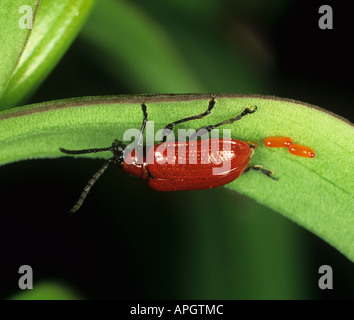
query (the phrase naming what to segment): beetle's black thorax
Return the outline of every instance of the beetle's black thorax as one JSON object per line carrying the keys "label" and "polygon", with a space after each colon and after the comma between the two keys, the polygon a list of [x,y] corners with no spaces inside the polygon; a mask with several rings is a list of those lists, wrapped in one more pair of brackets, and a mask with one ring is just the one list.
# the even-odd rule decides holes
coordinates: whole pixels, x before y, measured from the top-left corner
{"label": "beetle's black thorax", "polygon": [[116,140],[113,141],[112,146],[112,150],[114,158],[114,163],[118,165],[118,166],[122,166],[122,165],[124,161],[124,151],[126,147],[126,145],[122,142],[121,141],[116,139]]}

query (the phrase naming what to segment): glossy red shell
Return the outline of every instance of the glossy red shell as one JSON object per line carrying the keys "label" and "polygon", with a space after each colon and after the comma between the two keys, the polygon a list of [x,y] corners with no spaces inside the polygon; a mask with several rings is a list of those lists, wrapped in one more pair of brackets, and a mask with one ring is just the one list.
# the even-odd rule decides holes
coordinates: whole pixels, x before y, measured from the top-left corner
{"label": "glossy red shell", "polygon": [[143,179],[147,179],[148,177],[147,166],[144,156],[142,159],[138,159],[138,156],[135,155],[135,149],[127,155],[123,164],[123,169],[129,174]]}
{"label": "glossy red shell", "polygon": [[211,139],[209,140],[203,140],[187,142],[167,142],[158,144],[149,149],[147,156],[143,164],[138,164],[134,163],[135,153],[128,155],[131,164],[124,163],[124,170],[130,174],[149,180],[149,185],[156,190],[163,191],[194,190],[212,188],[224,185],[231,182],[240,176],[247,167],[250,161],[252,150],[245,142],[234,140]]}

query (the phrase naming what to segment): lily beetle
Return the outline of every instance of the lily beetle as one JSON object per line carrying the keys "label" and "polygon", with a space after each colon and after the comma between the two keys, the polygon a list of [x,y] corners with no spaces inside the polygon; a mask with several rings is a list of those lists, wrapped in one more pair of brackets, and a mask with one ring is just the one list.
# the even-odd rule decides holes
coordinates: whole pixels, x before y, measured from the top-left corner
{"label": "lily beetle", "polygon": [[[175,125],[185,122],[200,119],[210,114],[217,101],[213,97],[209,102],[207,110],[203,113],[178,120],[169,124],[164,127],[164,135],[161,143],[149,148],[145,155],[142,147],[127,152],[125,144],[119,140],[115,139],[110,147],[80,150],[69,150],[62,148],[58,149],[64,153],[74,155],[110,151],[113,155],[91,178],[70,213],[74,213],[80,208],[93,185],[112,163],[124,169],[130,175],[148,180],[150,187],[159,191],[173,191],[206,189],[221,186],[232,182],[242,174],[252,170],[258,170],[274,180],[273,172],[258,165],[248,165],[256,147],[255,143],[229,139],[207,139],[208,144],[203,144],[203,140],[192,140],[192,136],[185,142],[167,141],[167,137],[172,131]],[[253,109],[246,107],[240,114],[233,118],[221,122],[214,125],[210,125],[199,128],[196,133],[203,129],[208,133],[220,126],[233,123],[240,120],[247,115],[256,112],[257,106]],[[142,139],[148,119],[147,107],[145,103],[141,105],[143,113],[143,120],[138,141],[138,145]],[[215,175],[213,170],[222,168],[227,163],[229,169]],[[217,145],[216,151],[210,150],[211,144]],[[182,164],[175,160],[181,158],[187,159]],[[195,163],[188,162],[191,156],[195,159]],[[207,159],[202,161],[202,154],[207,155]],[[218,158],[219,162],[215,164],[214,158]],[[181,150],[186,150],[182,156]],[[159,152],[163,148],[164,152]],[[139,157],[143,161],[138,161]]]}

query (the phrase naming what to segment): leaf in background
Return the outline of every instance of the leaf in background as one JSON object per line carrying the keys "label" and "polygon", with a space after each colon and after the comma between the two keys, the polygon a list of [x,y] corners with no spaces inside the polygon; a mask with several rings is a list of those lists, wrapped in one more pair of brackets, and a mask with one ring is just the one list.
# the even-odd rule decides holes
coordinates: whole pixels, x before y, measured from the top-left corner
{"label": "leaf in background", "polygon": [[88,54],[94,55],[98,64],[111,74],[129,84],[138,92],[160,93],[165,92],[181,93],[188,92],[203,92],[204,88],[196,79],[196,77],[187,66],[164,29],[131,2],[126,1],[100,0],[97,5],[88,22],[82,30],[81,36],[95,45],[95,50],[89,50]]}
{"label": "leaf in background", "polygon": [[[0,100],[0,110],[12,107],[18,104],[29,96],[42,82],[59,61],[77,35],[91,10],[96,0],[78,0],[74,1],[66,0],[56,1],[42,0],[36,19],[34,27],[19,61],[14,71]],[[12,39],[6,33],[6,39]],[[21,3],[24,1],[16,1]]]}
{"label": "leaf in background", "polygon": [[[232,137],[242,140],[258,141],[260,145],[252,159],[252,164],[259,164],[274,171],[279,180],[276,182],[257,172],[248,173],[227,186],[232,189],[241,192],[274,209],[313,232],[331,244],[353,261],[354,257],[353,166],[353,147],[354,133],[353,126],[342,119],[324,111],[300,102],[272,97],[252,96],[220,95],[212,115],[200,121],[187,123],[183,127],[195,127],[218,122],[239,114],[246,105],[257,105],[259,109],[256,113],[230,127],[232,131]],[[208,95],[166,96],[96,97],[57,101],[24,107],[0,113],[0,164],[26,159],[63,156],[57,148],[78,149],[109,146],[114,138],[122,138],[125,129],[134,127],[139,128],[141,124],[141,117],[140,103],[144,101],[148,104],[150,120],[155,120],[155,131],[174,120],[202,112],[207,105]],[[291,137],[295,143],[311,146],[317,154],[314,159],[295,157],[286,150],[265,148],[262,144],[263,138],[281,135]],[[93,154],[92,157],[108,158],[109,154]]]}
{"label": "leaf in background", "polygon": [[[178,1],[168,2],[160,0],[154,2],[138,1],[129,3],[125,1],[101,0],[79,36],[87,41],[87,54],[91,56],[93,63],[103,68],[114,79],[129,86],[129,92],[169,93],[188,92],[239,92],[245,93],[266,92],[265,88],[269,85],[269,66],[265,67],[265,63],[271,64],[269,48],[261,42],[262,35],[247,29],[247,25],[240,27],[229,25],[233,20],[230,18],[242,16],[241,10],[235,10],[234,5],[213,1]],[[241,33],[246,39],[238,39]],[[220,14],[221,10],[225,11],[221,18]]]}
{"label": "leaf in background", "polygon": [[9,299],[11,300],[77,300],[81,298],[80,295],[75,292],[71,287],[64,284],[53,281],[46,281],[35,285],[35,288],[32,290],[24,290],[16,294]]}
{"label": "leaf in background", "polygon": [[[33,20],[34,20],[39,0],[29,0],[25,2],[22,0],[2,0],[0,3],[0,55],[1,59],[0,68],[0,97],[1,97],[6,87],[10,77],[15,68],[24,49],[28,38],[32,30],[26,28],[22,29],[19,24],[21,17],[30,12],[29,11],[21,13],[20,9],[24,4],[31,7],[33,15]],[[26,22],[30,25],[29,21]]]}

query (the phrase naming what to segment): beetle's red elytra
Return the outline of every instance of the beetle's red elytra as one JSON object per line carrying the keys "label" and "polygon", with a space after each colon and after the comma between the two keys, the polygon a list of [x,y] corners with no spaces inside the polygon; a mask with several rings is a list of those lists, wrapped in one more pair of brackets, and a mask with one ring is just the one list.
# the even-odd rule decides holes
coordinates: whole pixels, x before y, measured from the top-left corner
{"label": "beetle's red elytra", "polygon": [[291,138],[287,137],[269,137],[265,139],[264,140],[264,145],[268,147],[274,148],[284,147],[288,148],[289,152],[294,155],[297,156],[310,158],[314,158],[315,154],[314,150],[306,146],[301,145],[297,144],[294,144]]}
{"label": "beetle's red elytra", "polygon": [[[127,156],[123,165],[124,170],[129,174],[144,179],[148,179],[150,187],[159,191],[177,191],[203,189],[213,188],[224,185],[233,181],[239,177],[247,167],[251,158],[252,150],[248,144],[244,142],[232,139],[230,140],[215,139],[205,146],[201,140],[196,141],[178,142],[166,142],[156,145],[149,149],[147,157],[150,160],[144,159],[143,165],[139,165],[136,159],[134,150]],[[218,148],[210,148],[211,143],[218,143]],[[222,171],[218,174],[214,174],[213,170],[218,168]],[[223,149],[228,149],[227,155],[222,153]],[[158,151],[162,146],[165,151],[162,153]],[[183,159],[182,163],[178,163],[175,159]],[[202,154],[206,154],[206,159],[202,160]],[[195,159],[195,164],[191,163],[190,159]],[[229,146],[224,146],[226,142]],[[221,167],[225,167],[224,171]]]}
{"label": "beetle's red elytra", "polygon": [[[202,127],[189,137],[189,141],[181,142],[167,141],[167,137],[172,131],[175,125],[188,121],[201,119],[210,114],[216,102],[213,97],[209,102],[207,110],[200,114],[184,118],[166,125],[161,143],[149,148],[145,156],[143,152],[142,138],[148,119],[147,107],[145,103],[141,105],[144,116],[137,147],[130,152],[122,141],[115,139],[110,147],[79,150],[70,150],[59,148],[61,152],[68,154],[83,154],[109,151],[113,153],[113,157],[106,161],[100,170],[93,175],[81,194],[79,199],[69,213],[74,213],[80,208],[93,185],[112,163],[122,168],[129,174],[143,179],[147,179],[151,188],[160,191],[171,191],[194,190],[213,188],[225,185],[235,180],[242,174],[254,169],[261,172],[274,180],[279,180],[273,176],[273,172],[258,165],[249,165],[250,161],[256,147],[256,143],[239,141],[234,139],[220,139],[192,140],[204,129],[203,133],[210,132],[221,125],[231,124],[256,111],[257,107],[253,109],[246,107],[239,115],[216,124]],[[217,146],[216,149],[210,146]]]}

